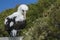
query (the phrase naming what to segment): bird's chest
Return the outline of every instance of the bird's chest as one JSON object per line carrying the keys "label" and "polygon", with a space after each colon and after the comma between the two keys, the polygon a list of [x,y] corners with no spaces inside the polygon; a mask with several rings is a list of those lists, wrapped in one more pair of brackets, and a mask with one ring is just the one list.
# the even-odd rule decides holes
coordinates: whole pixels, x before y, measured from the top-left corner
{"label": "bird's chest", "polygon": [[16,16],[15,20],[16,22],[19,21],[23,21],[24,19],[25,18],[21,15],[17,15],[19,16]]}

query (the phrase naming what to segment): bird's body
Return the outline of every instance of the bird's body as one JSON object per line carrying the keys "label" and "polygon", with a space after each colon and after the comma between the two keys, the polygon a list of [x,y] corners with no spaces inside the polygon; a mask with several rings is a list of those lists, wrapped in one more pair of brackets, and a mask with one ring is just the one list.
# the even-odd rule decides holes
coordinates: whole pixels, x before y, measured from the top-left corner
{"label": "bird's body", "polygon": [[12,19],[15,17],[16,17],[15,21],[23,21],[24,20],[24,16],[20,13],[18,12],[14,12],[16,13],[11,14],[13,15],[7,16]]}
{"label": "bird's body", "polygon": [[13,30],[15,22],[15,18],[12,19],[7,17],[5,20],[7,20],[6,24],[5,25],[6,32],[7,30],[10,35],[11,30]]}
{"label": "bird's body", "polygon": [[[25,5],[20,5],[18,8],[17,12],[14,12],[14,13],[10,15],[5,18],[5,22],[4,23],[6,27],[9,34],[12,34],[10,33],[14,34],[15,32],[15,37],[16,35],[15,31],[16,32],[18,30],[25,28],[26,24],[26,12],[28,9],[29,8]],[[14,29],[14,30],[13,31],[13,29]]]}

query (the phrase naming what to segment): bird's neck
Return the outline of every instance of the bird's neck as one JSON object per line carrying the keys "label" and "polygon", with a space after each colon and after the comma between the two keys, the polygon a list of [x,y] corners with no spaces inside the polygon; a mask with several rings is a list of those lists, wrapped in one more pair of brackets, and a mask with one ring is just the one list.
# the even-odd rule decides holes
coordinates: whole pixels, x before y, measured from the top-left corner
{"label": "bird's neck", "polygon": [[23,11],[19,10],[17,12],[22,14],[22,12]]}

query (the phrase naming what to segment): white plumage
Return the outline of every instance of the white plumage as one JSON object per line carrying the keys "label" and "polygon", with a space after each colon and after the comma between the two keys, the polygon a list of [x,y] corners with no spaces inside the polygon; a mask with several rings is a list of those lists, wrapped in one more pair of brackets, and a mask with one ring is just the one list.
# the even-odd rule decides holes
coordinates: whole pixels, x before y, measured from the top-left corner
{"label": "white plumage", "polygon": [[10,27],[12,27],[14,23],[15,22],[10,22]]}
{"label": "white plumage", "polygon": [[[24,4],[21,4],[18,8],[17,12],[15,12],[12,14],[8,16],[8,18],[13,19],[15,17],[16,17],[15,21],[22,21],[26,19],[26,11],[28,10],[28,6]],[[6,18],[4,24],[6,24],[7,20]]]}
{"label": "white plumage", "polygon": [[11,34],[13,37],[16,36],[17,32],[17,30],[13,29],[11,32]]}
{"label": "white plumage", "polygon": [[4,24],[8,24],[6,22],[9,20],[5,19]]}

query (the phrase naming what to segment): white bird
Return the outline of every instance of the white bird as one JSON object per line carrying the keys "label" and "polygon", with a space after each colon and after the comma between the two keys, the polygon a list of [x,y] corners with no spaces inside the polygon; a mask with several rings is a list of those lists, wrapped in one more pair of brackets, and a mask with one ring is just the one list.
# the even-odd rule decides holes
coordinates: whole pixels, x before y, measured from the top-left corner
{"label": "white bird", "polygon": [[[17,12],[15,12],[12,14],[8,16],[8,18],[13,19],[15,17],[16,17],[15,21],[22,21],[26,19],[26,11],[28,10],[28,6],[24,4],[23,4],[19,6]],[[7,20],[6,18],[4,24],[6,24]]]}
{"label": "white bird", "polygon": [[[28,11],[28,6],[24,4],[21,4],[18,8],[17,12],[15,12],[12,14],[6,17],[4,23],[6,27],[8,30],[7,30],[10,35],[10,33],[11,31],[15,33],[15,32],[11,30],[15,29],[16,29],[16,30],[24,28],[24,27],[26,20],[26,11]],[[15,27],[15,28],[14,29],[14,27]]]}

